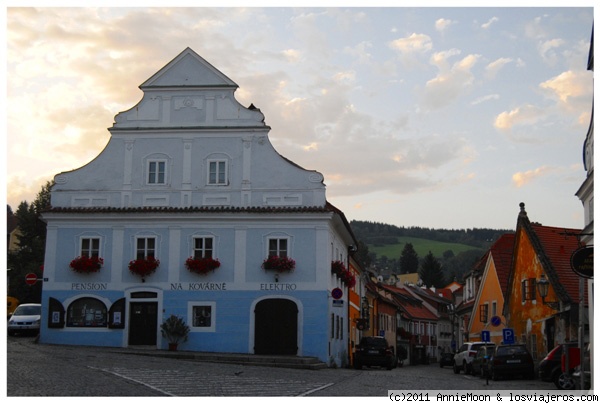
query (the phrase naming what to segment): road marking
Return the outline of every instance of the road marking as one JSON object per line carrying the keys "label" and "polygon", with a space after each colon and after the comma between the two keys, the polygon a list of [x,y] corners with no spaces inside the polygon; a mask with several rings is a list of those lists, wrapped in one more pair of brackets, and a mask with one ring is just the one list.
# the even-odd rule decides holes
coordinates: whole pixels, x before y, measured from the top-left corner
{"label": "road marking", "polygon": [[145,386],[151,389],[155,390],[168,396],[175,397],[175,395],[161,389],[155,387],[147,383],[138,380],[118,373],[107,369],[91,367],[87,367],[89,368],[106,372],[111,374],[122,378]]}
{"label": "road marking", "polygon": [[333,383],[309,382],[297,379],[267,379],[242,375],[235,375],[203,373],[199,382],[198,374],[180,370],[135,369],[125,368],[94,368],[143,385],[169,396],[305,396],[333,385]]}
{"label": "road marking", "polygon": [[329,387],[333,385],[334,385],[334,383],[330,383],[313,389],[303,393],[297,396],[306,396],[311,394],[315,392]]}

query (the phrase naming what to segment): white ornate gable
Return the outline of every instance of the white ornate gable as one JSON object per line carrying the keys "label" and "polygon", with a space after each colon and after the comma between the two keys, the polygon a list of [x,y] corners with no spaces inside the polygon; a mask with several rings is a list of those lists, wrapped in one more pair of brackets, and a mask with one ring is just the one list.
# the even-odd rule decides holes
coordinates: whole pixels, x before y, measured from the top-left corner
{"label": "white ornate gable", "polygon": [[139,103],[132,108],[116,115],[108,145],[93,161],[78,169],[56,175],[52,194],[53,207],[84,208],[243,208],[298,208],[326,206],[325,189],[322,174],[313,170],[305,170],[277,153],[268,138],[270,127],[264,123],[264,114],[252,106],[247,108],[238,103],[234,96],[237,85],[189,48],[180,54],[140,86],[144,94]]}
{"label": "white ornate gable", "polygon": [[238,88],[237,84],[215,68],[188,47],[179,55],[140,86],[144,93],[142,100],[133,108],[117,115],[112,130],[121,129],[208,126],[264,126],[264,115],[257,109],[249,109],[238,103],[234,97],[234,91]]}

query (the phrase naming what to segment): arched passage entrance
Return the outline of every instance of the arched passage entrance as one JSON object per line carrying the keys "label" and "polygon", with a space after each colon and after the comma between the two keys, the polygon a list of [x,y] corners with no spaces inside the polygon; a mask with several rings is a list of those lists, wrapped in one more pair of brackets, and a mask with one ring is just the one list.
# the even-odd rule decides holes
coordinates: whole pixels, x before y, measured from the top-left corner
{"label": "arched passage entrance", "polygon": [[255,316],[254,349],[255,354],[288,355],[296,355],[298,351],[298,308],[295,302],[291,300],[283,298],[270,298],[259,301],[255,306],[254,312]]}

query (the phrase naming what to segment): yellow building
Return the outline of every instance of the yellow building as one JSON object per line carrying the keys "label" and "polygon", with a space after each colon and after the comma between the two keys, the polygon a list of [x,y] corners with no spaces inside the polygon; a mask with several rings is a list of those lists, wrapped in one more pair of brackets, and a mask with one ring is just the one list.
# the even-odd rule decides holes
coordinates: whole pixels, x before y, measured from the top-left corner
{"label": "yellow building", "polygon": [[481,340],[482,331],[488,331],[490,335],[490,341],[496,344],[500,344],[502,340],[502,330],[505,326],[506,321],[502,313],[502,308],[504,304],[504,296],[507,292],[507,284],[512,258],[515,234],[505,234],[499,238],[477,264],[475,270],[482,270],[481,282],[477,291],[472,314],[469,321],[469,340],[474,341]]}
{"label": "yellow building", "polygon": [[[580,247],[578,236],[582,230],[543,226],[529,220],[522,202],[516,232],[512,263],[508,281],[508,293],[503,310],[508,326],[513,329],[516,343],[525,343],[535,359],[541,359],[557,344],[578,340],[578,326],[580,318],[585,325],[584,339],[588,337],[588,318],[577,317],[579,296],[579,277],[571,270],[570,259],[573,252]],[[547,296],[543,299],[540,291],[539,283],[549,284]],[[583,299],[587,304],[587,296]]]}

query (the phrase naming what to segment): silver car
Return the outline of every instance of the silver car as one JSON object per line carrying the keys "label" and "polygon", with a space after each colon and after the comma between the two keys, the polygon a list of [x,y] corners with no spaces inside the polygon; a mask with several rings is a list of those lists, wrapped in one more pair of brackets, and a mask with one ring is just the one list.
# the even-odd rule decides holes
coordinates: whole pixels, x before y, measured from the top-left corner
{"label": "silver car", "polygon": [[13,335],[17,333],[38,333],[40,329],[41,313],[41,304],[27,303],[29,304],[22,304],[17,307],[8,321],[8,327],[7,331],[8,335]]}

